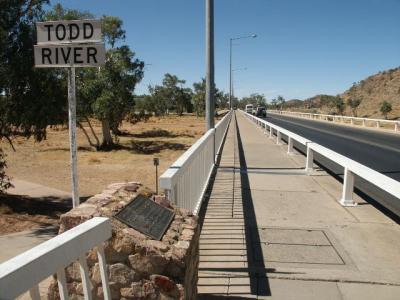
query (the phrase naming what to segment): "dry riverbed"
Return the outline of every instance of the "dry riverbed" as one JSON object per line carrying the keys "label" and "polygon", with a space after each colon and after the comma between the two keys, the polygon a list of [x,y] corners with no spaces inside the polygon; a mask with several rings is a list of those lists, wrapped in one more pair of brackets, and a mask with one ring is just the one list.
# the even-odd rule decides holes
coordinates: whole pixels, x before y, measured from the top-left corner
{"label": "dry riverbed", "polygon": [[[104,152],[99,152],[90,147],[82,131],[78,129],[78,163],[80,196],[87,197],[99,193],[110,183],[130,181],[137,181],[154,190],[155,186],[155,168],[153,164],[153,157],[160,157],[159,175],[163,173],[167,168],[205,132],[204,118],[198,118],[192,115],[186,115],[179,117],[173,115],[159,118],[153,117],[146,122],[140,122],[136,124],[124,123],[121,128],[123,135],[117,137],[121,149]],[[69,142],[67,128],[59,126],[48,130],[47,139],[39,143],[33,140],[20,137],[14,139],[15,152],[3,141],[1,146],[7,155],[8,168],[7,173],[10,177],[35,183],[65,191],[70,191]],[[37,199],[6,195],[2,195],[0,201],[0,234],[15,232],[38,226],[44,226],[56,224],[59,216],[65,209],[52,203],[45,203],[37,209]],[[98,123],[93,121],[94,129],[101,138],[101,129]]]}

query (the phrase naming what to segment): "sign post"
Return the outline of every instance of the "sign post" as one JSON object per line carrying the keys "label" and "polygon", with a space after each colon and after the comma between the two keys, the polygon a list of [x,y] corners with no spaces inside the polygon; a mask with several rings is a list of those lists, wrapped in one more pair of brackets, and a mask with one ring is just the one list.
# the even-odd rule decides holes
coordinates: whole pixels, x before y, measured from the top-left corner
{"label": "sign post", "polygon": [[37,31],[37,43],[34,47],[35,67],[45,68],[54,67],[64,67],[68,68],[68,102],[69,124],[70,156],[72,188],[72,202],[74,208],[80,204],[79,196],[78,183],[77,160],[76,121],[76,98],[75,67],[98,67],[105,63],[105,48],[102,42],[101,24],[99,20],[75,20],[69,21],[59,20],[61,21],[40,22],[36,23]]}
{"label": "sign post", "polygon": [[69,67],[68,70],[68,101],[69,123],[69,128],[70,150],[71,173],[72,187],[72,197],[73,207],[78,206],[80,202],[79,198],[78,185],[77,159],[77,153],[76,130],[76,97],[75,74],[75,67]]}

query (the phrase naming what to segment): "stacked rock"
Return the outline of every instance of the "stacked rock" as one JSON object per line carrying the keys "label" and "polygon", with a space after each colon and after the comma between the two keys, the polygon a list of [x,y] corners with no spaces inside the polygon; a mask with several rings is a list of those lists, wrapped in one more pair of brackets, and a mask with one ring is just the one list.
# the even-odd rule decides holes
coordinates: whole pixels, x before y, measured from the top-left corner
{"label": "stacked rock", "polygon": [[[155,201],[174,210],[175,216],[161,241],[154,240],[134,229],[127,226],[113,217],[133,199],[140,194],[150,197],[151,193],[138,183],[134,182],[111,184],[101,193],[93,197],[60,217],[60,234],[96,216],[109,217],[112,225],[112,238],[104,244],[112,299],[196,299],[197,293],[197,277],[199,258],[199,228],[197,218],[186,210],[173,207],[167,200],[156,197]],[[93,299],[103,299],[103,292],[96,251],[92,250],[87,255],[87,260],[91,282],[91,288]],[[65,268],[70,299],[84,299],[79,266],[76,262]],[[49,288],[48,300],[58,299],[58,289],[56,280],[54,279]]]}

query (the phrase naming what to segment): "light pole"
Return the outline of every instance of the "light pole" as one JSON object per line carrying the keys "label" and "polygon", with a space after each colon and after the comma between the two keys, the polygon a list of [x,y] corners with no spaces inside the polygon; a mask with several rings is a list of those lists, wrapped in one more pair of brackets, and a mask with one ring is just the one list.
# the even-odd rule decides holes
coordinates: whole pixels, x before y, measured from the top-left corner
{"label": "light pole", "polygon": [[257,36],[256,34],[252,34],[252,35],[243,36],[232,38],[230,38],[230,68],[229,83],[229,97],[230,109],[233,109],[232,96],[232,58],[232,41],[241,39],[250,38],[256,38]]}
{"label": "light pole", "polygon": [[214,92],[214,0],[206,0],[206,100],[206,126],[207,130],[214,128],[214,113],[215,109]]}

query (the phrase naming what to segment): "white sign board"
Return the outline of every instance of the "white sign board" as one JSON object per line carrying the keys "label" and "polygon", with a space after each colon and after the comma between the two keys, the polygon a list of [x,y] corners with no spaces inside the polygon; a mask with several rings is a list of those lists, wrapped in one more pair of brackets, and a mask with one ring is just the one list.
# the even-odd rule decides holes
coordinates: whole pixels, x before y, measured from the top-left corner
{"label": "white sign board", "polygon": [[99,20],[60,20],[62,21],[40,22],[36,23],[37,31],[37,43],[34,47],[35,67],[46,67],[97,67],[103,64],[105,60],[105,46],[102,42],[101,23]]}
{"label": "white sign board", "polygon": [[103,65],[105,60],[105,49],[104,44],[71,44],[67,45],[35,45],[34,47],[35,67],[97,67]]}
{"label": "white sign board", "polygon": [[63,43],[69,43],[73,42],[78,43],[102,42],[101,23],[99,20],[73,20],[69,21],[63,20],[62,21],[36,22],[37,34],[37,45],[54,43],[56,44]]}

